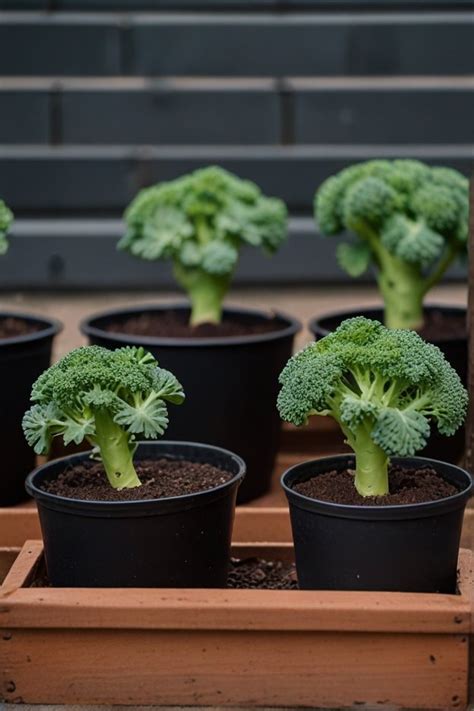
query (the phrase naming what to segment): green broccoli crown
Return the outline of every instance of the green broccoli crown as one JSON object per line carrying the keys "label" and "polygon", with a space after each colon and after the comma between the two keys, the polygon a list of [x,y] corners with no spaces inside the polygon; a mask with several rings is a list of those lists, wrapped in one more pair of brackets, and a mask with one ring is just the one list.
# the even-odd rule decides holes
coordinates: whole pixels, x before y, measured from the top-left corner
{"label": "green broccoli crown", "polygon": [[13,219],[13,214],[7,206],[4,201],[0,200],[0,254],[5,254],[8,248],[8,243],[6,238],[10,227],[12,223]]}
{"label": "green broccoli crown", "polygon": [[138,435],[148,438],[154,438],[163,433],[168,425],[167,401],[178,405],[185,399],[181,385],[171,373],[159,367],[153,356],[142,348],[126,347],[113,351],[97,346],[88,346],[73,350],[41,375],[33,385],[31,399],[35,403],[24,416],[23,427],[26,438],[37,454],[48,453],[53,437],[61,435],[66,445],[72,442],[79,444],[85,439],[95,445],[95,414],[99,411],[107,411],[111,416],[112,420],[133,438]]}
{"label": "green broccoli crown", "polygon": [[388,455],[410,456],[414,454],[425,445],[430,432],[430,423],[435,422],[441,434],[452,435],[465,419],[468,397],[459,377],[438,348],[426,342],[413,331],[389,330],[377,321],[357,317],[343,322],[337,330],[293,356],[280,375],[281,388],[278,399],[278,408],[282,419],[297,425],[305,424],[310,415],[332,415],[339,423],[351,442],[351,435],[356,439],[359,426],[365,427],[373,441]]}
{"label": "green broccoli crown", "polygon": [[118,247],[138,257],[149,260],[171,259],[185,267],[196,268],[215,276],[229,275],[236,265],[241,245],[245,244],[262,248],[269,253],[275,252],[286,237],[287,212],[282,200],[263,196],[258,186],[249,181],[243,180],[220,168],[211,166],[181,177],[170,182],[164,182],[141,191],[125,212],[127,230]]}
{"label": "green broccoli crown", "polygon": [[373,244],[374,237],[391,254],[410,264],[427,267],[435,263],[441,256],[446,246],[461,253],[466,251],[468,227],[468,180],[456,171],[448,168],[432,167],[415,160],[374,160],[354,165],[327,179],[316,192],[314,204],[315,217],[323,235],[335,235],[347,230],[370,242],[359,242],[354,245],[342,245],[338,254],[341,266],[354,276],[364,273],[373,257],[377,261],[377,245]]}

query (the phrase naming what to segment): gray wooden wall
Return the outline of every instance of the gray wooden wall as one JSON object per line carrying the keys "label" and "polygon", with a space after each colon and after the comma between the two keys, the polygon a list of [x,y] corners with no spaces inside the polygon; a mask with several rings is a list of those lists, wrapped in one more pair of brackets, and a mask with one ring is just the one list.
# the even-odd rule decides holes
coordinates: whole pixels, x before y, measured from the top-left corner
{"label": "gray wooden wall", "polygon": [[0,0],[0,192],[17,214],[10,252],[0,260],[0,288],[133,288],[170,286],[169,269],[139,262],[115,251],[115,243],[121,233],[120,213],[139,188],[213,162],[258,182],[264,191],[284,198],[291,210],[290,242],[272,261],[252,252],[245,253],[236,281],[256,283],[337,281],[345,278],[335,263],[333,242],[318,237],[310,216],[313,191],[324,178],[352,162],[373,157],[412,157],[457,168],[468,175],[472,171],[474,111],[474,3],[436,0],[340,2],[309,0]]}

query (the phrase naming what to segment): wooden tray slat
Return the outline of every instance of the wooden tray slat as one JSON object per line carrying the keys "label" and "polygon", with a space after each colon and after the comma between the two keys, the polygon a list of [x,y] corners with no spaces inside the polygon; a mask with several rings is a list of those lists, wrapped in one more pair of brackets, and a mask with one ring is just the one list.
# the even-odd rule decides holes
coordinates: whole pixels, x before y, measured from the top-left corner
{"label": "wooden tray slat", "polygon": [[[75,628],[166,629],[218,629],[299,630],[456,633],[470,632],[470,587],[472,554],[464,549],[460,558],[461,595],[450,595],[324,591],[282,591],[203,589],[95,589],[23,587],[36,567],[42,551],[42,543],[35,541],[26,543],[13,565],[0,591],[3,604],[0,612],[3,625],[10,627],[46,628],[69,625]],[[247,547],[248,553],[262,555],[265,551],[261,545]],[[275,556],[276,546],[271,546],[270,556]],[[17,589],[12,597],[11,589],[16,585]]]}

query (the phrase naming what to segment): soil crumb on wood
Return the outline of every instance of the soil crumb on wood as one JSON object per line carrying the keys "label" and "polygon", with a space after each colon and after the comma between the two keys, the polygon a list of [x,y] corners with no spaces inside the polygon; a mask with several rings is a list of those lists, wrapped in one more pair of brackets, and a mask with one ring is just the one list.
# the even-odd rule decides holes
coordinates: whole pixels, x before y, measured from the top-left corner
{"label": "soil crumb on wood", "polygon": [[41,330],[41,326],[39,324],[15,317],[0,317],[0,339],[14,338],[31,334]]}
{"label": "soil crumb on wood", "polygon": [[297,492],[314,499],[346,505],[383,506],[423,503],[448,497],[458,492],[457,488],[443,479],[433,468],[414,469],[397,466],[391,466],[389,470],[389,485],[390,493],[384,496],[368,497],[362,497],[355,488],[354,483],[355,472],[351,470],[338,471],[334,470],[315,476],[303,482],[297,483],[293,488]]}
{"label": "soil crumb on wood", "polygon": [[162,498],[196,493],[214,488],[230,480],[233,474],[206,463],[199,463],[181,460],[162,459],[153,460],[140,460],[136,462],[135,467],[143,486],[119,490],[112,488],[108,481],[102,464],[98,462],[88,461],[68,468],[52,481],[43,483],[41,487],[45,492],[65,497],[83,500],[106,501],[131,501]]}
{"label": "soil crumb on wood", "polygon": [[430,342],[438,342],[446,340],[463,339],[467,337],[467,331],[466,316],[462,314],[447,313],[441,310],[431,310],[424,313],[424,324],[418,331],[419,335],[424,339]]}
{"label": "soil crumb on wood", "polygon": [[220,324],[205,323],[195,327],[191,327],[188,322],[189,312],[171,311],[138,314],[134,316],[108,324],[105,328],[106,332],[146,337],[193,338],[234,337],[256,335],[278,331],[284,328],[281,322],[275,318],[248,320],[237,315],[226,316]]}
{"label": "soil crumb on wood", "polygon": [[228,587],[236,589],[293,590],[298,589],[295,564],[281,561],[269,561],[258,558],[250,558],[248,559],[231,559],[228,577]]}

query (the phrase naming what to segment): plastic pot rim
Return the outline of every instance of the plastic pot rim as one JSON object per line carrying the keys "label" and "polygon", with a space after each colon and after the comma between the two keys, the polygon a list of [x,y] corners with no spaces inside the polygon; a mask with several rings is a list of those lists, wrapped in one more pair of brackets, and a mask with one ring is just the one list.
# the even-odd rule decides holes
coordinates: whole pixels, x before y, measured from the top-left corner
{"label": "plastic pot rim", "polygon": [[18,312],[6,310],[0,310],[0,319],[5,318],[13,318],[42,325],[42,329],[26,334],[0,339],[0,349],[9,346],[32,342],[55,336],[62,331],[64,327],[61,321],[57,319],[26,312]]}
{"label": "plastic pot rim", "polygon": [[138,336],[138,335],[105,331],[94,324],[95,321],[109,318],[129,316],[147,312],[160,312],[172,310],[189,310],[190,307],[188,303],[180,301],[163,304],[144,304],[131,307],[123,307],[95,313],[83,319],[79,326],[81,333],[89,337],[106,337],[110,340],[116,341],[118,345],[129,345],[132,341],[138,345],[153,347],[224,347],[267,342],[293,336],[301,330],[303,324],[294,317],[278,310],[271,310],[267,311],[242,307],[224,307],[223,314],[238,314],[259,317],[266,320],[272,317],[279,319],[287,323],[282,328],[271,332],[238,336],[233,336],[194,338]]}
{"label": "plastic pot rim", "polygon": [[[455,494],[438,500],[412,504],[401,504],[381,506],[372,506],[341,504],[311,498],[294,490],[292,486],[298,481],[304,480],[303,476],[299,479],[298,475],[316,466],[320,471],[324,466],[326,472],[332,469],[341,470],[354,463],[354,454],[341,454],[302,462],[291,467],[282,474],[280,482],[289,502],[301,509],[324,515],[343,518],[361,519],[366,521],[420,518],[430,516],[438,509],[443,508],[445,512],[463,506],[473,491],[473,480],[467,471],[453,464],[424,457],[391,457],[391,463],[403,466],[405,462],[410,462],[410,466],[426,466],[434,469],[443,476],[439,471],[439,467],[451,469],[465,480],[466,486]],[[311,478],[309,474],[305,479]]]}
{"label": "plastic pot rim", "polygon": [[[28,493],[44,507],[65,512],[74,512],[75,515],[113,517],[162,515],[206,505],[226,495],[229,489],[241,483],[246,473],[246,464],[240,456],[223,448],[202,443],[163,440],[165,441],[139,441],[137,451],[139,455],[140,446],[157,448],[157,458],[165,457],[177,460],[178,456],[166,450],[183,448],[182,458],[186,460],[186,452],[192,449],[206,450],[229,458],[237,466],[237,472],[227,481],[215,487],[194,493],[150,499],[142,499],[127,501],[108,501],[76,499],[46,492],[36,486],[35,479],[44,472],[53,467],[73,465],[89,458],[92,450],[52,460],[35,468],[26,478],[25,487]],[[136,461],[150,456],[144,453],[144,457],[136,456]]]}
{"label": "plastic pot rim", "polygon": [[[308,329],[313,336],[317,330],[325,336],[332,332],[323,326],[320,322],[330,319],[339,319],[343,320],[359,316],[371,311],[380,311],[383,323],[384,305],[379,302],[375,304],[364,305],[358,308],[344,309],[340,309],[324,313],[309,320],[308,325]],[[423,311],[438,310],[443,310],[456,312],[460,314],[467,314],[467,307],[458,304],[454,304],[434,302],[430,302],[423,305]],[[443,341],[455,341],[466,340],[457,337],[442,338]]]}

